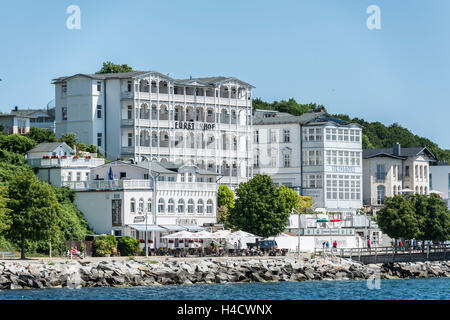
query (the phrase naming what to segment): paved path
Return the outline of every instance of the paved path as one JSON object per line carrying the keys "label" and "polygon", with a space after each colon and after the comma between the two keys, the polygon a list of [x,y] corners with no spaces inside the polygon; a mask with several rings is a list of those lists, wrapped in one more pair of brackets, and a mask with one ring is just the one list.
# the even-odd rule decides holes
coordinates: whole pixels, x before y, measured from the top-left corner
{"label": "paved path", "polygon": [[[196,256],[188,257],[150,256],[148,258],[143,256],[136,256],[134,260],[141,261],[170,262],[171,261],[181,261],[198,262],[202,260],[206,260],[211,259],[217,261],[231,261],[234,259],[245,260],[268,259],[298,258],[297,254],[289,253],[285,256],[234,256],[212,257],[198,257]],[[51,261],[55,263],[61,262],[70,261],[70,259],[63,257],[54,257],[50,259],[49,257],[30,257],[25,260],[6,258],[8,259],[0,259],[0,262],[11,262],[15,261],[21,263],[25,262],[31,264],[39,264],[43,262],[47,263]],[[129,257],[87,257],[83,259],[73,259],[73,261],[91,262],[108,261],[125,261],[129,259]],[[312,254],[306,253],[302,253],[300,258],[310,258]]]}

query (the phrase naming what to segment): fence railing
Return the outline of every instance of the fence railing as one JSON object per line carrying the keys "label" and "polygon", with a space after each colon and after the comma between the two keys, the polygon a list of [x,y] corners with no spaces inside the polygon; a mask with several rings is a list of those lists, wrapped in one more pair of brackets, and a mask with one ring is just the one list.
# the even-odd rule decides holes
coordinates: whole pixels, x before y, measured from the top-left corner
{"label": "fence railing", "polygon": [[403,247],[383,247],[373,246],[370,248],[366,247],[358,248],[314,248],[314,255],[332,256],[353,259],[351,260],[361,261],[361,257],[375,257],[375,262],[377,256],[390,256],[409,255],[426,254],[426,259],[428,259],[431,254],[442,253],[450,258],[448,254],[450,251],[450,244],[443,244],[439,245],[426,245],[422,247],[413,247],[409,246]]}
{"label": "fence railing", "polygon": [[80,191],[83,190],[111,190],[134,189],[148,189],[152,187],[151,180],[90,180],[88,181],[64,181],[63,186],[71,189]]}

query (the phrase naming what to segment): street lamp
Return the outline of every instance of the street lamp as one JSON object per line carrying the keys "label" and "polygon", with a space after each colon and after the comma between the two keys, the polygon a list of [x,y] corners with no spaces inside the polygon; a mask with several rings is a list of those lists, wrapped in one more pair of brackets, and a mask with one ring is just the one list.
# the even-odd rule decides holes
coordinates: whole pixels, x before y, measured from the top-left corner
{"label": "street lamp", "polygon": [[[153,224],[156,224],[156,204],[157,206],[156,199],[156,183],[157,185],[156,179],[161,174],[154,176],[151,169],[151,162],[149,159],[149,176],[150,180],[148,181],[153,181],[153,193],[152,208],[153,220]],[[148,259],[148,210],[146,211],[145,220],[145,254]],[[156,239],[153,239],[155,244],[156,244]]]}

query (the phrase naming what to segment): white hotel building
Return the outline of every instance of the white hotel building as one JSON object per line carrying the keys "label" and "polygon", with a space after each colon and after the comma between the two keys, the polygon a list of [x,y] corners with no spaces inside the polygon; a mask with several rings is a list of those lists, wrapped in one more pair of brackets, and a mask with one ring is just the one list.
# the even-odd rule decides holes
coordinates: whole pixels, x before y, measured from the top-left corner
{"label": "white hotel building", "polygon": [[253,119],[254,173],[267,173],[277,185],[285,185],[293,188],[303,195],[313,196],[313,207],[318,208],[324,208],[328,211],[341,213],[341,220],[351,215],[363,206],[362,201],[362,156],[361,129],[359,125],[346,122],[332,117],[325,112],[307,113],[297,117],[289,114],[275,111],[256,110]]}
{"label": "white hotel building", "polygon": [[99,146],[109,160],[123,159],[139,161],[146,159],[179,164],[194,165],[201,169],[213,171],[223,176],[220,182],[234,188],[252,176],[252,152],[251,137],[252,105],[252,86],[236,78],[224,77],[199,78],[183,80],[178,80],[154,71],[137,71],[128,73],[108,74],[79,74],[54,79],[56,113],[55,111],[56,135],[73,132],[79,141],[87,145],[92,144]]}

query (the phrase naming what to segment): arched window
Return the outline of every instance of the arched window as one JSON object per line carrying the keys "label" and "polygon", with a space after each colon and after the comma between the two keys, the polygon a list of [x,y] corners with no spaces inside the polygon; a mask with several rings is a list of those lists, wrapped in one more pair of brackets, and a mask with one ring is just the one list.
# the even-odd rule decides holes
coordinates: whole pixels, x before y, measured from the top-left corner
{"label": "arched window", "polygon": [[202,199],[199,199],[197,205],[197,211],[199,214],[203,214],[204,203]]}
{"label": "arched window", "polygon": [[165,210],[165,204],[164,199],[160,198],[158,202],[158,211],[159,213],[163,213]]}
{"label": "arched window", "polygon": [[193,199],[189,199],[188,202],[188,213],[192,213],[190,214],[194,213],[194,201]]}
{"label": "arched window", "polygon": [[139,199],[139,204],[138,211],[139,213],[143,213],[144,211],[144,199],[142,198]]}
{"label": "arched window", "polygon": [[415,188],[415,193],[418,194],[419,193],[419,189],[417,185]]}
{"label": "arched window", "polygon": [[184,213],[184,201],[183,199],[179,199],[178,204],[178,213]]}
{"label": "arched window", "polygon": [[207,202],[206,208],[206,212],[209,214],[213,213],[213,202],[210,198]]}
{"label": "arched window", "polygon": [[136,211],[136,209],[135,204],[136,206],[135,199],[133,198],[131,198],[130,203],[130,213],[135,213]]}
{"label": "arched window", "polygon": [[384,204],[385,192],[385,187],[381,185],[380,184],[377,188],[377,204]]}
{"label": "arched window", "polygon": [[420,186],[420,194],[423,194],[423,188],[424,187]]}
{"label": "arched window", "polygon": [[152,211],[152,200],[150,197],[147,201],[147,212],[151,213]]}
{"label": "arched window", "polygon": [[396,195],[397,193],[397,187],[395,184],[393,187],[393,195]]}
{"label": "arched window", "polygon": [[172,199],[169,199],[168,204],[168,211],[169,213],[173,213],[174,211],[174,199],[170,198]]}
{"label": "arched window", "polygon": [[428,190],[427,187],[424,187],[424,194],[427,195],[428,194]]}

